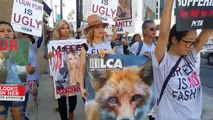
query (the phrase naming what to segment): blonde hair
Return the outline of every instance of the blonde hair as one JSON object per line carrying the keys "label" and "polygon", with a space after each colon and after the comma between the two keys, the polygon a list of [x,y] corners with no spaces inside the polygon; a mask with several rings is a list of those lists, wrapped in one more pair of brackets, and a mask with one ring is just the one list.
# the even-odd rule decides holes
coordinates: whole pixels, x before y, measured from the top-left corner
{"label": "blonde hair", "polygon": [[[68,59],[69,57],[68,56],[70,55],[74,57],[76,56],[76,58],[77,56],[79,60],[80,58],[77,52],[78,51],[70,51],[67,55]],[[69,58],[67,61],[67,66],[69,71],[73,70],[72,69],[72,67],[70,66],[72,66],[69,62]],[[80,66],[80,65],[81,64],[77,63],[77,68],[81,67]]]}
{"label": "blonde hair", "polygon": [[60,29],[61,29],[63,25],[67,24],[69,26],[70,34],[68,37],[69,38],[73,36],[72,29],[69,24],[66,20],[61,20],[57,22],[55,27],[53,31],[53,40],[59,40],[61,36],[60,35]]}
{"label": "blonde hair", "polygon": [[92,47],[93,47],[93,43],[92,43],[94,39],[94,27],[92,27],[88,30],[87,35],[87,43]]}

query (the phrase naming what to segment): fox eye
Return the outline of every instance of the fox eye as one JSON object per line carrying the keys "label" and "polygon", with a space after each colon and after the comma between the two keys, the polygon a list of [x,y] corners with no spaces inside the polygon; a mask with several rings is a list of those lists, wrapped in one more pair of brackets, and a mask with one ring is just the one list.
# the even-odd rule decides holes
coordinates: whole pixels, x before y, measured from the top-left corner
{"label": "fox eye", "polygon": [[137,94],[132,97],[132,101],[141,101],[142,100],[142,96],[138,94]]}
{"label": "fox eye", "polygon": [[110,104],[112,106],[116,105],[118,103],[118,99],[115,97],[112,97],[108,98],[107,102],[108,100],[108,104]]}

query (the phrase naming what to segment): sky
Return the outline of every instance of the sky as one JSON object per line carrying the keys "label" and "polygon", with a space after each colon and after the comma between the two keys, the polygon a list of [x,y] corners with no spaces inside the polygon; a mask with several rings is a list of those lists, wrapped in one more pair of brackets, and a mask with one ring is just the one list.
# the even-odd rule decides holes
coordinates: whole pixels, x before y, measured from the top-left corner
{"label": "sky", "polygon": [[[56,18],[56,14],[60,14],[60,2],[61,0],[44,0],[44,3],[45,1],[47,5],[52,9],[53,9],[53,10],[50,17],[49,18],[49,26],[52,27],[53,27],[53,19],[55,22]],[[72,10],[76,11],[76,0],[62,0],[63,3],[63,19],[67,20],[68,13]],[[74,21],[71,22],[75,23],[76,21],[76,13],[74,16]],[[57,8],[57,12],[56,10]]]}

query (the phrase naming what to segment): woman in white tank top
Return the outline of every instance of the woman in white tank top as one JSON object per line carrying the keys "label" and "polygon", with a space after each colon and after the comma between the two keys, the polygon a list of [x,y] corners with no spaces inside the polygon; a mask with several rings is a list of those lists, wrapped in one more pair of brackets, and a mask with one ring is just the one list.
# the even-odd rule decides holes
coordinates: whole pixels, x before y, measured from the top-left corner
{"label": "woman in white tank top", "polygon": [[85,75],[86,57],[86,54],[90,54],[97,55],[97,54],[102,58],[107,54],[114,54],[114,49],[111,48],[111,46],[110,42],[105,42],[104,39],[104,29],[107,25],[108,27],[108,23],[103,23],[99,16],[95,15],[89,15],[87,19],[88,23],[88,27],[84,30],[87,32],[87,44],[84,45],[84,47],[82,47],[80,59],[80,72],[81,70],[80,77],[80,81],[81,93],[82,97],[86,99],[86,97],[88,94],[85,88],[84,89],[85,81],[84,82]]}

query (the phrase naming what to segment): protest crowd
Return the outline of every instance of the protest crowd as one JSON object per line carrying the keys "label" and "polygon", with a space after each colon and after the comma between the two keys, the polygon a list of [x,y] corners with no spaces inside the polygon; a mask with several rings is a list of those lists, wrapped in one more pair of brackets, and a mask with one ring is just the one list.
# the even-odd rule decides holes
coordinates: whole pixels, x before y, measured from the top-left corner
{"label": "protest crowd", "polygon": [[[207,43],[210,37],[213,33],[213,24],[208,22],[213,20],[212,5],[206,3],[206,8],[194,9],[202,3],[196,2],[186,4],[183,0],[179,0],[180,4],[176,9],[179,15],[175,24],[172,24],[172,15],[173,5],[176,0],[166,0],[164,9],[159,24],[147,17],[140,26],[134,26],[134,13],[132,13],[132,0],[118,0],[112,3],[110,1],[96,0],[91,3],[91,13],[86,16],[86,26],[81,25],[75,32],[73,26],[66,19],[61,19],[56,22],[53,28],[44,30],[44,26],[49,22],[43,17],[43,13],[52,14],[44,8],[48,5],[34,1],[28,0],[23,1],[19,0],[14,0],[12,13],[10,21],[4,21],[0,16],[0,120],[5,120],[9,118],[16,120],[29,120],[27,108],[29,97],[33,97],[33,106],[39,106],[39,96],[40,76],[38,56],[38,52],[42,45],[45,49],[43,55],[43,59],[49,63],[44,74],[49,74],[49,79],[53,84],[54,88],[53,101],[57,102],[55,109],[60,116],[60,120],[79,120],[75,116],[74,112],[78,103],[79,95],[84,104],[84,108],[82,115],[86,115],[86,120],[156,120],[201,120],[203,100],[202,99],[202,86],[200,78],[199,66],[200,64],[197,55]],[[130,27],[140,27],[142,34],[134,31]],[[111,13],[102,12],[107,9],[111,9]],[[150,16],[150,10],[148,10],[146,15]],[[197,29],[201,29],[201,33],[197,33]],[[199,17],[204,21],[194,19]],[[8,117],[10,112],[12,117]],[[200,14],[196,12],[200,10]]]}

